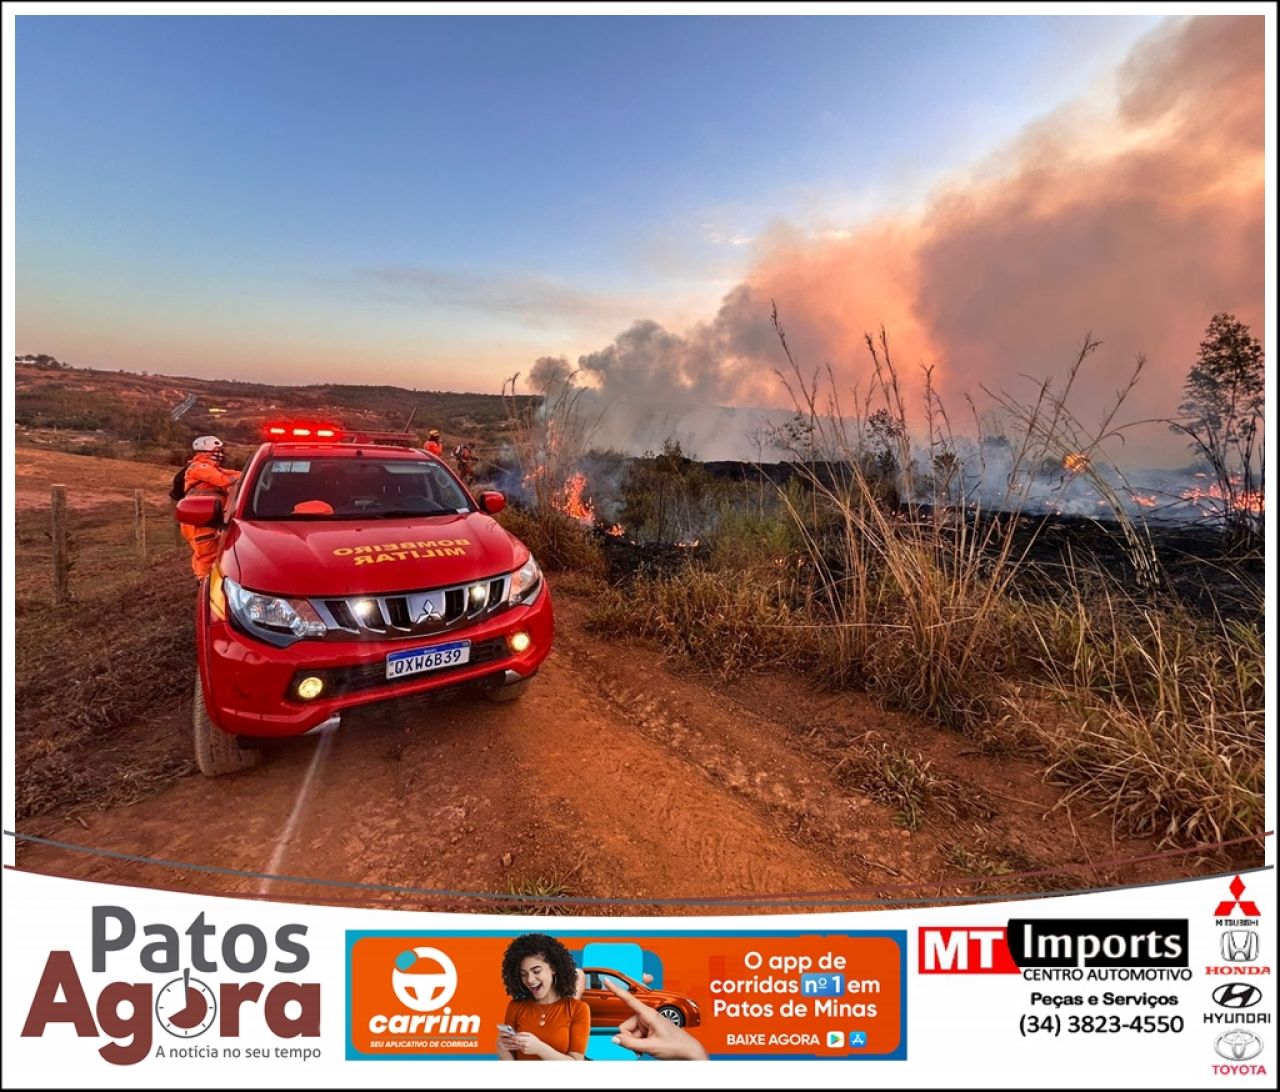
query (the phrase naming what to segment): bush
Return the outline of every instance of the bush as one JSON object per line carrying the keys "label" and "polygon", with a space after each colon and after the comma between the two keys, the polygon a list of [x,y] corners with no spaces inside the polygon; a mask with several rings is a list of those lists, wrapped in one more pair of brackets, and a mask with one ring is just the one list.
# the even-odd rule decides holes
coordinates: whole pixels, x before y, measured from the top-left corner
{"label": "bush", "polygon": [[597,601],[588,616],[589,629],[608,635],[623,633],[656,638],[668,649],[681,653],[703,668],[727,680],[743,672],[796,666],[802,649],[792,626],[794,613],[780,595],[778,587],[742,578],[740,574],[711,571],[691,563],[675,574],[654,580],[638,580],[624,590],[614,589]]}
{"label": "bush", "polygon": [[548,571],[574,571],[590,576],[604,577],[605,570],[604,556],[595,534],[575,520],[549,506],[532,509],[510,506],[497,515],[498,522],[527,545],[542,568]]}

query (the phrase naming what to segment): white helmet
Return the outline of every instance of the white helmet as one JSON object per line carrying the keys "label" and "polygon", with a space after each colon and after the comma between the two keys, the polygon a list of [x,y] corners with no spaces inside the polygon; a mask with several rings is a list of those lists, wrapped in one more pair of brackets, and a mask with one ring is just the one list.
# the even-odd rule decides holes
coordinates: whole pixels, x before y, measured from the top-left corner
{"label": "white helmet", "polygon": [[223,451],[223,442],[217,437],[197,437],[191,441],[191,450],[197,452],[204,452],[214,457],[214,462],[220,462],[227,458],[227,452]]}

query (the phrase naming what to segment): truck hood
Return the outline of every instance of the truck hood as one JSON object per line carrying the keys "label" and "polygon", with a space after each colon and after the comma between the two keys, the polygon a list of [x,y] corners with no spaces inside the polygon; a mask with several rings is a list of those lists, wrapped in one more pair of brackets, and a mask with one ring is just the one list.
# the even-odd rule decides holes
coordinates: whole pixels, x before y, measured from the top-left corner
{"label": "truck hood", "polygon": [[529,556],[529,550],[486,514],[476,513],[375,520],[308,521],[237,521],[227,530],[229,540],[221,561],[223,573],[251,591],[293,597],[309,597],[384,594],[445,586],[487,578],[519,568]]}

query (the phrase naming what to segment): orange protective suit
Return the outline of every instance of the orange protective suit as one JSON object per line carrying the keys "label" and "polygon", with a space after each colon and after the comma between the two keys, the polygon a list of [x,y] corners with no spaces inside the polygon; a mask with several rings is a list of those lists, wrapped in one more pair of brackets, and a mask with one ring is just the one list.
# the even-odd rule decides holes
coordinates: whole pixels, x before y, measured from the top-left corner
{"label": "orange protective suit", "polygon": [[[206,493],[218,494],[225,500],[232,484],[239,480],[242,472],[222,469],[212,454],[200,452],[196,454],[188,465],[184,479],[184,496]],[[210,527],[197,527],[187,524],[180,524],[182,533],[192,548],[192,567],[197,581],[203,580],[209,573],[216,555],[219,531]]]}

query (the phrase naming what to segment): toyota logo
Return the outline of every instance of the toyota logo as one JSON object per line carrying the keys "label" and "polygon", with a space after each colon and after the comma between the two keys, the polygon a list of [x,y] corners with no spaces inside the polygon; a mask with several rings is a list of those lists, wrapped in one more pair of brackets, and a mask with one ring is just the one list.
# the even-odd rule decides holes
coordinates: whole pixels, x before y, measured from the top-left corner
{"label": "toyota logo", "polygon": [[1263,1047],[1262,1040],[1251,1032],[1235,1030],[1220,1035],[1214,1042],[1214,1049],[1220,1056],[1229,1061],[1241,1062],[1249,1060],[1259,1055]]}
{"label": "toyota logo", "polygon": [[1213,1001],[1220,1006],[1231,1009],[1241,1009],[1250,1008],[1260,1003],[1262,996],[1262,991],[1254,985],[1241,983],[1229,983],[1217,987],[1213,992]]}

